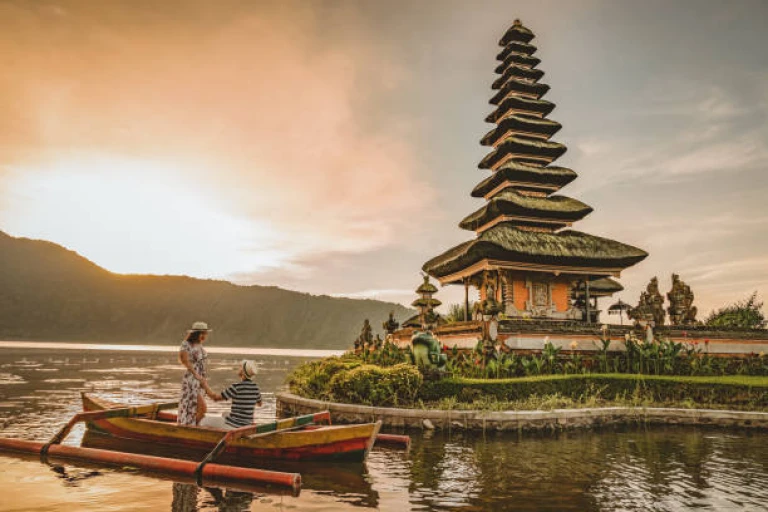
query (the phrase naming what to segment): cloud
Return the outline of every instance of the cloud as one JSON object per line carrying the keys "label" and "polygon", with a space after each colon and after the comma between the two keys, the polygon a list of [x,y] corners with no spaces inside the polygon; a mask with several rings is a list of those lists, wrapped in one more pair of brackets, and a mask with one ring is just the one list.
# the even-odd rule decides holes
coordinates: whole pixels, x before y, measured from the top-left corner
{"label": "cloud", "polygon": [[[107,164],[78,170],[96,181],[118,170],[108,164],[110,157],[119,163],[153,161],[153,169],[174,168],[179,190],[193,188],[221,210],[223,216],[271,228],[270,249],[280,254],[280,266],[326,252],[359,253],[383,247],[414,228],[412,220],[428,211],[434,192],[419,176],[420,156],[409,140],[415,124],[407,118],[377,123],[377,98],[397,90],[408,76],[385,50],[369,41],[354,8],[341,13],[304,4],[287,6],[229,2],[213,4],[205,2],[167,3],[139,10],[129,2],[71,2],[62,6],[44,2],[37,4],[1,4],[0,14],[7,24],[0,37],[0,49],[7,71],[0,83],[0,166],[17,177],[35,175],[42,182],[70,162],[96,158]],[[263,237],[244,235],[243,245],[257,252],[263,249]],[[177,222],[159,217],[146,228]],[[14,180],[5,179],[5,193],[13,193]],[[148,175],[145,186],[151,187],[154,179]],[[328,26],[343,27],[333,34]]]}

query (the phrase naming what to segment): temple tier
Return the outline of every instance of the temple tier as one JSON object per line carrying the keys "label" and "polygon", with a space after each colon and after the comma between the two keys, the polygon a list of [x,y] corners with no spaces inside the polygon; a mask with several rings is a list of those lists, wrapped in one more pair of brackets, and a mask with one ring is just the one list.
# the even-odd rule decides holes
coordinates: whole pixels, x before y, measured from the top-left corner
{"label": "temple tier", "polygon": [[499,42],[503,49],[496,58],[502,62],[495,70],[500,75],[491,86],[496,92],[490,102],[497,107],[485,120],[496,125],[481,140],[481,144],[492,147],[491,151],[479,164],[480,168],[493,172],[473,189],[472,196],[485,198],[487,204],[462,220],[459,227],[476,232],[476,239],[461,244],[426,262],[422,269],[443,284],[464,284],[467,317],[470,285],[478,289],[480,302],[490,299],[501,302],[504,315],[511,317],[597,321],[597,297],[610,295],[622,289],[621,284],[607,278],[620,276],[621,271],[648,257],[645,251],[613,240],[565,229],[591,212],[592,208],[576,199],[553,194],[578,177],[573,170],[550,165],[567,151],[565,146],[549,139],[561,129],[561,124],[547,118],[556,105],[541,98],[548,92],[549,86],[539,82],[545,72],[536,69],[541,60],[533,56],[537,48],[530,43],[535,34],[516,20]]}

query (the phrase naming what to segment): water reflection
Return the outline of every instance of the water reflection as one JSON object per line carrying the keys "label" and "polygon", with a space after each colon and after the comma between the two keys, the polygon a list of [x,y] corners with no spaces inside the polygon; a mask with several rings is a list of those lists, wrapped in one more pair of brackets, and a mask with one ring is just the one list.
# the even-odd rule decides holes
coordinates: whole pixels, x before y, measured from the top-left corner
{"label": "water reflection", "polygon": [[[39,459],[0,457],[0,510],[207,510],[339,510],[364,508],[386,510],[665,510],[765,510],[768,499],[768,433],[687,428],[653,428],[517,436],[513,433],[472,435],[461,432],[414,434],[410,455],[394,449],[375,449],[366,464],[302,464],[253,461],[255,467],[301,473],[304,485],[299,497],[277,488],[199,487],[192,482],[175,482],[121,468],[102,468],[56,461],[49,467],[39,464]],[[134,404],[176,400],[181,369],[175,362],[175,352],[87,352],[5,349],[0,356],[0,436],[46,440],[80,408],[79,392],[86,391]],[[115,439],[86,432],[80,424],[66,443],[199,460],[203,454],[183,449]],[[261,421],[274,418],[274,394],[299,358],[263,357],[259,380],[265,395],[265,407],[259,410]],[[211,356],[211,383],[214,388],[226,385],[237,358],[228,354]],[[212,413],[227,405],[211,404]]]}

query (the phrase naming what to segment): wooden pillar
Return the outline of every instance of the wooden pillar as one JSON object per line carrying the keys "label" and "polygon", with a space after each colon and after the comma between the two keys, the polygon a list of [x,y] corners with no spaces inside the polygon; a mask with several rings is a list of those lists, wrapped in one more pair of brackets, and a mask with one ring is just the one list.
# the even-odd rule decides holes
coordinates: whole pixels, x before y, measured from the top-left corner
{"label": "wooden pillar", "polygon": [[590,291],[589,276],[586,277],[585,284],[585,305],[586,323],[591,325]]}
{"label": "wooden pillar", "polygon": [[464,304],[464,321],[469,321],[470,317],[469,306],[469,278],[464,278],[465,297]]}

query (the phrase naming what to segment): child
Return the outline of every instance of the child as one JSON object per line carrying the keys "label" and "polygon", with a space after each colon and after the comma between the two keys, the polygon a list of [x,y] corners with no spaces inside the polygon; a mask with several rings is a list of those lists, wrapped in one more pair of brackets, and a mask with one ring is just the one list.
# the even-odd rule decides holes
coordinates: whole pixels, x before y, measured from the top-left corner
{"label": "child", "polygon": [[229,386],[219,394],[213,392],[206,381],[201,382],[206,395],[214,401],[231,400],[232,404],[229,413],[222,416],[206,415],[199,424],[203,427],[229,430],[252,424],[255,406],[262,407],[262,399],[259,387],[254,381],[257,370],[256,362],[243,360],[238,367],[238,374],[240,381]]}

